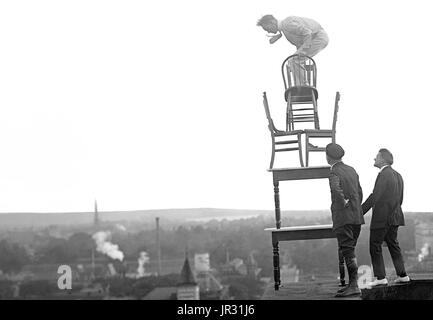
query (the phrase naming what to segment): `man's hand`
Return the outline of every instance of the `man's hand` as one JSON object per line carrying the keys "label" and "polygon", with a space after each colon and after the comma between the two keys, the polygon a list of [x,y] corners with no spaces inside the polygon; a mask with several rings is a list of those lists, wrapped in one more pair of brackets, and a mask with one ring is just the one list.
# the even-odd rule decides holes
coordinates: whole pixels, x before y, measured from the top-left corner
{"label": "man's hand", "polygon": [[343,206],[348,207],[349,203],[349,199],[344,199],[345,205]]}
{"label": "man's hand", "polygon": [[269,39],[270,44],[273,44],[274,43],[282,37],[282,35],[280,31],[277,35],[271,37],[270,41]]}

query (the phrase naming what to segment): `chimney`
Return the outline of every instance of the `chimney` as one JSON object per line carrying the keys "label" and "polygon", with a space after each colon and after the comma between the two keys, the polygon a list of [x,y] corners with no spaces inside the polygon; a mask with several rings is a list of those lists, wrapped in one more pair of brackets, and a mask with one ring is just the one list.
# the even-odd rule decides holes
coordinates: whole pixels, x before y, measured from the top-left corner
{"label": "chimney", "polygon": [[95,259],[94,250],[92,247],[91,256],[91,279],[94,280],[95,278]]}
{"label": "chimney", "polygon": [[159,217],[156,217],[156,237],[157,255],[157,275],[160,276],[161,274],[161,254],[160,245],[159,230],[160,232],[159,223]]}

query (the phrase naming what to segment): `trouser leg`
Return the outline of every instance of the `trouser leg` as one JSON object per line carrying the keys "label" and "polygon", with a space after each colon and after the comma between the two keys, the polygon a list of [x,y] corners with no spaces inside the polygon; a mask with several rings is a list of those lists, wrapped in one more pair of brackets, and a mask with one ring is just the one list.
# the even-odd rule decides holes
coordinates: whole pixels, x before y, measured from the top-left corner
{"label": "trouser leg", "polygon": [[348,272],[349,278],[349,284],[345,290],[337,292],[336,297],[344,297],[352,295],[356,295],[361,294],[357,284],[358,278],[358,268],[356,259],[355,254],[355,247],[359,234],[360,226],[356,225],[346,225],[340,228],[337,228],[336,233],[340,248],[345,261]]}
{"label": "trouser leg", "polygon": [[291,63],[290,63],[293,74],[294,81],[294,85],[297,86],[306,85],[305,76],[306,71],[304,67],[305,62],[305,58],[299,57],[294,57],[291,61]]}
{"label": "trouser leg", "polygon": [[[310,46],[299,49],[294,53],[296,54],[305,55],[309,57],[313,57],[327,46],[329,42],[328,36],[325,31],[321,30],[312,36]],[[294,69],[295,86],[306,85],[305,74],[306,72],[304,67],[305,63],[305,59],[301,59],[295,58],[292,66]]]}
{"label": "trouser leg", "polygon": [[313,35],[310,46],[296,51],[295,54],[301,54],[306,55],[310,57],[313,57],[327,46],[329,42],[329,39],[325,31],[319,31],[319,32],[314,35]]}
{"label": "trouser leg", "polygon": [[345,263],[343,254],[341,249],[340,247],[338,251],[339,265],[339,273],[340,283],[343,287],[345,284]]}
{"label": "trouser leg", "polygon": [[375,277],[379,280],[384,279],[386,275],[384,262],[382,254],[382,245],[386,232],[386,228],[381,228],[379,229],[374,229],[370,230],[370,254],[373,267],[373,272]]}
{"label": "trouser leg", "polygon": [[354,241],[354,246],[356,247],[357,242],[360,234],[361,229],[361,225],[352,225],[352,229]]}
{"label": "trouser leg", "polygon": [[385,236],[385,241],[387,244],[396,272],[397,276],[403,277],[407,275],[405,270],[403,257],[402,256],[400,247],[397,238],[398,230],[398,226],[392,226],[390,227],[389,227],[387,232]]}
{"label": "trouser leg", "polygon": [[[356,226],[352,225],[344,225],[344,226],[337,228],[335,231],[337,238],[338,244],[344,258],[345,259],[351,258],[355,258],[355,247],[357,239],[357,238],[354,237],[354,226],[356,230]],[[358,234],[359,236],[359,231]]]}
{"label": "trouser leg", "polygon": [[[345,226],[344,231],[338,232],[341,235],[336,238],[341,238],[339,243],[345,243],[345,247],[344,252],[345,251],[347,257],[351,258],[355,258],[355,250],[356,244],[360,234],[361,225],[352,225],[348,226]],[[345,260],[342,247],[341,248],[339,244],[338,256],[339,254],[339,267],[340,279],[341,285],[345,285],[345,280],[344,282],[345,274],[345,264]],[[349,269],[348,272],[349,274]]]}

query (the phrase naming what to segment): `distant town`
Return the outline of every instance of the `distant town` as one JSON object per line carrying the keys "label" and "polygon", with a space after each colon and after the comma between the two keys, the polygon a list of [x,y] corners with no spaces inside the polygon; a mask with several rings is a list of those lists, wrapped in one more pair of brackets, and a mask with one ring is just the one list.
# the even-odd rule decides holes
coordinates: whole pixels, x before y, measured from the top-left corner
{"label": "distant town", "polygon": [[[230,299],[260,299],[272,280],[272,255],[271,236],[263,229],[276,226],[273,211],[258,210],[202,209],[175,209],[119,212],[99,212],[96,203],[94,211],[85,213],[18,213],[0,214],[0,299],[134,299],[151,300],[196,299],[207,300]],[[298,241],[282,243],[280,249],[282,282],[287,283],[326,278],[338,280],[338,257],[335,239]],[[433,243],[433,213],[406,212],[406,226],[400,229],[399,238],[409,273],[432,277],[433,261],[431,250]],[[326,224],[331,223],[330,212],[325,211],[286,211],[282,213],[283,226]],[[368,245],[368,217],[357,246],[359,265],[370,265]],[[71,288],[63,291],[58,286],[58,268],[62,265],[70,266],[72,271]],[[385,250],[385,261],[391,275],[393,270],[389,253]]]}

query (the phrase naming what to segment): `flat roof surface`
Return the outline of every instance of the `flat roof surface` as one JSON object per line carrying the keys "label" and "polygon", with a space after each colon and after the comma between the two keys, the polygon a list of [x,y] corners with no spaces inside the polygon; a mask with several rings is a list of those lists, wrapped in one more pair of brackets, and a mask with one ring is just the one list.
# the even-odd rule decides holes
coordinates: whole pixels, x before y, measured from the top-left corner
{"label": "flat roof surface", "polygon": [[300,282],[292,283],[283,283],[280,287],[278,291],[274,291],[274,285],[273,280],[269,283],[261,299],[264,300],[361,300],[360,296],[341,298],[335,298],[334,296],[340,288],[338,285],[339,283],[337,279],[322,279],[318,280],[304,280]]}
{"label": "flat roof surface", "polygon": [[299,282],[293,283],[282,283],[278,291],[274,291],[274,284],[272,279],[266,288],[261,300],[418,300],[433,299],[433,278],[432,274],[414,274],[408,273],[412,280],[409,284],[394,285],[391,281],[396,277],[388,277],[389,285],[384,287],[379,287],[371,289],[362,289],[362,297],[358,296],[342,298],[335,298],[334,296],[338,289],[340,289],[338,280],[329,277],[323,278],[318,278],[315,280],[303,279]]}

